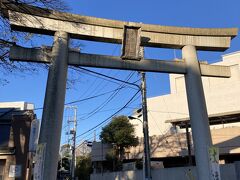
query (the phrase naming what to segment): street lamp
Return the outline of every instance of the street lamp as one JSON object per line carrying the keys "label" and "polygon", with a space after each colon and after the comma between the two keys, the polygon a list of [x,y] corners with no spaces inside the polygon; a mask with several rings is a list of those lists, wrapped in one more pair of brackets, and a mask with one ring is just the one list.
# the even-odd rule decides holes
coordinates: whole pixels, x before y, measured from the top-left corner
{"label": "street lamp", "polygon": [[145,179],[151,179],[151,166],[150,162],[151,164],[150,155],[150,151],[149,146],[150,148],[149,142],[148,127],[146,125],[145,121],[143,121],[140,119],[138,118],[142,116],[142,114],[141,114],[136,117],[130,116],[128,116],[128,119],[133,120],[135,119],[138,120],[142,123],[143,127],[143,131],[144,147],[143,164],[145,175]]}
{"label": "street lamp", "polygon": [[141,119],[138,118],[142,116],[142,115],[137,116],[139,117],[128,116],[128,119],[133,120],[135,119],[141,121],[139,122],[143,123]]}

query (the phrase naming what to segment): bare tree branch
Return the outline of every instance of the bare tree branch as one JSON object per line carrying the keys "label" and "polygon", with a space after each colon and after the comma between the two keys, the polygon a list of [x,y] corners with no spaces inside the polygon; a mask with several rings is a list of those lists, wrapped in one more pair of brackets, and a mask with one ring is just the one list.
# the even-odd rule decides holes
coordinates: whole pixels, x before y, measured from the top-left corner
{"label": "bare tree branch", "polygon": [[7,10],[10,9],[15,8],[15,9],[19,8],[23,12],[27,12],[30,10],[25,7],[26,3],[28,5],[33,5],[39,7],[43,7],[48,9],[61,11],[69,9],[67,7],[62,0],[0,0],[0,30],[1,28],[0,35],[0,86],[8,83],[7,77],[10,73],[13,74],[18,75],[31,74],[37,72],[39,68],[48,68],[48,66],[39,64],[28,63],[18,62],[14,62],[9,60],[9,48],[13,45],[20,41],[29,42],[31,41],[33,35],[29,33],[22,33],[16,32],[11,30],[8,19],[7,18]]}

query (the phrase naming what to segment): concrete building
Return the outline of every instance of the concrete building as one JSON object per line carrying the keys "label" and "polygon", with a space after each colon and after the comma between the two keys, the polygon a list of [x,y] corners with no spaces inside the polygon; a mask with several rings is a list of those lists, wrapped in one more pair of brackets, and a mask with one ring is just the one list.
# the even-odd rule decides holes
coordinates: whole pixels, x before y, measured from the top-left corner
{"label": "concrete building", "polygon": [[[195,165],[194,153],[194,149],[193,145],[192,138],[190,138],[190,144],[191,156],[189,157],[188,145],[185,133],[169,133],[164,135],[152,136],[150,137],[151,153],[151,159],[153,162],[156,161],[162,162],[162,163],[165,168],[172,167],[178,167],[190,165]],[[212,129],[211,133],[213,141],[213,145],[219,148],[219,154],[220,164],[234,163],[236,161],[240,161],[240,138],[239,134],[240,130],[240,127],[225,127],[227,128]],[[143,140],[144,139],[140,138],[138,147],[132,147],[128,150],[126,155],[124,156],[130,161],[138,159],[142,159],[143,155]]]}
{"label": "concrete building", "polygon": [[[181,167],[181,165],[187,164],[188,160],[189,148],[193,157],[194,153],[193,144],[191,138],[191,127],[190,125],[184,76],[175,74],[170,74],[170,86],[171,92],[168,94],[147,99],[148,109],[149,133],[151,137],[151,157],[160,160],[165,161],[165,167],[178,166],[177,161]],[[228,54],[222,56],[222,61],[214,63],[218,65],[226,65],[231,67],[231,78],[224,78],[202,77],[202,79],[207,107],[212,138],[215,146],[219,147],[221,164],[240,160],[240,98],[239,94],[240,90],[240,51]],[[140,143],[138,147],[130,148],[128,155],[129,159],[138,159],[142,157],[143,147],[142,136],[143,138],[142,127],[142,123],[138,120],[131,120],[131,123],[135,126],[136,134],[140,139]],[[190,134],[189,147],[188,149],[185,129],[189,130],[185,128],[189,128]],[[175,157],[174,163],[171,164],[171,157]]]}
{"label": "concrete building", "polygon": [[33,104],[28,103],[24,102],[5,102],[0,104],[0,180],[9,180],[18,179],[27,180],[31,178],[31,161],[32,163],[31,154],[29,151],[29,144],[31,127],[31,123],[36,117],[33,110],[34,108]]}
{"label": "concrete building", "polygon": [[[240,90],[240,51],[231,53],[222,56],[222,61],[213,64],[220,65],[226,65],[231,67],[231,78],[224,78],[202,77],[203,84],[208,113],[210,117],[224,117],[224,119],[228,118],[228,120],[217,125],[216,124],[211,126],[211,129],[236,126],[240,126],[240,123],[238,123],[240,114],[240,98],[239,94]],[[163,135],[172,130],[172,122],[176,121],[189,120],[189,115],[187,101],[186,90],[185,88],[184,75],[170,74],[170,94],[149,98],[147,100],[148,106],[148,110],[149,132],[150,136],[157,135]],[[139,137],[143,137],[142,128],[142,124],[137,120],[131,120],[135,127],[136,131],[136,135]]]}
{"label": "concrete building", "polygon": [[105,169],[106,165],[106,161],[107,161],[106,157],[108,153],[114,147],[110,144],[104,144],[100,142],[93,142],[92,144],[91,159],[93,166],[93,173],[101,173],[106,171],[109,169]]}
{"label": "concrete building", "polygon": [[[189,117],[185,84],[183,75],[170,74],[170,94],[160,96],[147,99],[148,107],[148,115],[151,150],[151,156],[152,160],[161,161],[163,162],[164,167],[171,167],[188,165],[191,157],[191,164],[195,164],[194,159],[194,153],[193,144],[191,136],[191,129],[189,121]],[[224,65],[231,66],[231,78],[224,78],[202,77],[210,124],[212,139],[215,146],[219,147],[220,153],[220,163],[229,163],[240,160],[240,98],[239,94],[240,90],[240,51],[228,54],[222,56],[222,61],[213,64]],[[143,140],[142,123],[138,120],[131,120],[130,122],[135,126],[136,134],[140,139],[140,143],[137,147],[133,147],[126,151],[125,158],[130,161],[143,158]],[[190,132],[189,148],[188,147],[185,129],[187,126]],[[94,152],[99,148],[93,146],[92,156],[94,157],[102,151]],[[189,156],[189,149],[191,152],[191,156]],[[93,161],[100,161],[94,159],[93,157]]]}

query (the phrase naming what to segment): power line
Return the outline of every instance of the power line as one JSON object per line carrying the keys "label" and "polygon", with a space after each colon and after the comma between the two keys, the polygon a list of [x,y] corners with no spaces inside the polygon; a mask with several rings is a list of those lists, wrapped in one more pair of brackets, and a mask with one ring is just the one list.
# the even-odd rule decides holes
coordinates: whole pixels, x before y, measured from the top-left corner
{"label": "power line", "polygon": [[[107,124],[109,122],[107,121],[105,122],[100,126],[93,130],[97,130],[101,128]],[[141,95],[134,97],[137,99],[133,99],[130,104],[129,102],[130,105],[132,103],[138,99]],[[92,134],[92,132],[90,132],[90,133],[83,137],[80,141],[84,139]],[[129,116],[131,113],[133,112],[129,112]],[[137,108],[133,108],[131,109],[135,109]],[[98,135],[100,134],[99,132]],[[125,106],[125,108],[126,108],[126,107]]]}
{"label": "power line", "polygon": [[[98,92],[101,91],[106,88],[108,83],[110,82],[108,81],[104,78],[105,79],[101,78],[102,79],[97,82],[97,78],[98,79],[100,78],[97,76],[95,76],[94,82],[92,82],[90,86],[87,89],[82,95],[86,95],[86,91],[90,96],[90,94],[94,94],[94,92]],[[116,51],[119,46],[119,45],[116,44],[113,50],[112,51],[112,55],[111,53],[112,57],[114,55]],[[110,76],[110,74],[114,71],[111,69],[107,69],[107,72],[103,74],[109,75],[108,76]],[[118,71],[113,75],[111,75],[112,77],[116,77],[116,75],[120,72]],[[103,69],[101,69],[100,73],[103,73]],[[89,89],[91,88],[92,88],[90,92]],[[93,75],[89,73],[87,73],[90,75]],[[94,87],[96,88],[93,88]]]}
{"label": "power line", "polygon": [[91,73],[96,74],[103,77],[114,80],[120,82],[133,86],[137,87],[138,89],[139,87],[140,86],[134,83],[129,82],[121,80],[122,79],[115,78],[101,73],[94,71],[84,68],[80,67],[76,67],[74,68],[73,66],[73,69],[78,70],[76,68],[86,71]]}
{"label": "power line", "polygon": [[87,115],[81,118],[82,119],[87,119],[93,116],[99,111],[105,107],[108,103],[114,99],[115,96],[116,98],[116,96],[119,92],[120,90],[117,91],[112,93],[107,99],[107,100],[93,110]]}
{"label": "power line", "polygon": [[80,102],[81,102],[95,98],[102,96],[103,96],[112,92],[115,92],[121,89],[126,88],[124,87],[121,87],[117,88],[113,90],[103,93],[93,96],[82,99],[69,102],[64,105],[74,104]]}
{"label": "power line", "polygon": [[[126,88],[127,87],[120,87],[118,88],[117,88],[113,90],[102,93],[94,96],[89,97],[82,99],[77,100],[68,102],[69,103],[65,103],[64,105],[68,105],[77,103],[89,100],[95,98],[102,96],[103,96],[112,92],[118,91],[118,90]],[[44,108],[42,107],[38,108],[34,108],[33,110],[40,110]]]}
{"label": "power line", "polygon": [[[120,109],[122,107],[117,107],[119,108],[106,109],[106,110],[99,111],[96,113],[99,113],[111,111]],[[139,105],[139,104],[133,107],[131,107],[129,106],[124,109],[129,109],[133,110],[134,109],[139,109],[137,108]],[[80,113],[82,114],[77,114],[78,116],[83,115],[87,115],[90,113]],[[78,122],[84,119],[78,118],[77,120]],[[64,116],[65,119],[67,116]]]}
{"label": "power line", "polygon": [[105,107],[109,102],[113,100],[115,96],[119,93],[119,89],[118,91],[114,92],[100,105],[94,109],[89,113],[85,116],[80,118],[83,119],[87,119],[93,116],[94,115],[99,111]]}
{"label": "power line", "polygon": [[117,84],[121,84],[120,83],[107,78],[101,77],[103,76],[96,75],[96,74],[85,71],[85,73],[83,70],[75,68],[71,68],[74,69],[74,70],[79,72],[82,73],[87,74],[93,76],[97,78],[100,78],[106,81]]}
{"label": "power line", "polygon": [[[86,138],[90,136],[91,136],[91,137],[84,141],[92,140],[90,139],[92,139],[92,133],[90,130],[88,134],[86,132],[87,135],[83,137],[79,140],[80,142],[84,140]],[[104,126],[110,122],[107,121],[102,124],[101,125],[101,126],[95,128],[94,130],[96,131]],[[141,95],[137,95],[139,96],[135,96],[132,100],[131,103],[127,104],[129,105],[136,101]],[[136,107],[126,107],[128,106],[124,107],[127,108],[136,109]],[[98,132],[96,135],[98,135],[96,136],[100,135],[101,132]],[[81,143],[77,146],[81,146],[83,144]],[[129,112],[130,115],[132,112]],[[116,109],[112,109],[110,110],[114,110]],[[137,107],[139,105],[138,103]],[[116,108],[119,109],[121,108]]]}
{"label": "power line", "polygon": [[[93,110],[86,116],[82,117],[83,121],[85,119],[87,119],[91,117],[97,113],[99,111],[105,107],[109,102],[113,100],[114,96],[115,98],[116,96],[120,91],[120,88],[119,90],[111,94],[105,102],[104,102],[99,106]],[[133,75],[133,73],[130,73],[126,80],[127,82]],[[125,87],[124,83],[122,83],[119,88]]]}
{"label": "power line", "polygon": [[[127,105],[129,105],[138,99],[140,95],[139,96],[136,96],[136,94],[134,94],[134,97],[130,99],[131,102],[128,102],[128,104]],[[94,129],[93,130],[96,130],[99,129],[109,122],[108,121],[106,121],[101,124],[101,126],[97,127]],[[87,134],[88,132],[85,132],[85,134],[87,134],[86,136],[83,137],[83,138],[82,137],[80,141],[91,135],[92,133],[91,131],[89,131],[89,134]],[[122,107],[120,111],[125,108],[127,108],[126,104],[125,105],[126,107]],[[78,138],[83,135],[80,135],[75,138]],[[115,112],[114,115],[112,115],[112,117],[115,116]],[[67,141],[64,141],[64,143],[63,144],[66,143]],[[110,119],[111,117],[108,118],[106,119]],[[120,112],[116,112],[116,114]],[[132,109],[135,109],[135,108],[132,108]],[[98,135],[101,133],[98,133]],[[135,100],[134,98],[136,98]],[[120,108],[118,108],[119,110]],[[91,138],[90,138],[91,139]]]}
{"label": "power line", "polygon": [[[91,134],[92,136],[92,132],[90,132],[90,133],[80,139],[79,142],[83,141],[85,138],[91,136],[91,137],[85,140],[86,141],[88,141],[93,138],[92,137]],[[106,122],[102,124],[103,125],[97,128],[93,130],[97,131],[96,130],[101,128],[102,127],[109,122]],[[99,132],[95,135],[97,136],[101,134],[101,132]],[[131,113],[130,111],[129,116]],[[79,146],[81,145],[80,143]],[[133,101],[132,100],[132,102],[133,102]]]}
{"label": "power line", "polygon": [[[105,75],[101,73],[100,73],[90,70],[80,67],[73,67],[71,68],[75,70],[81,69],[95,74],[106,77],[110,79],[112,79],[123,83],[126,84],[130,85],[135,86],[139,89],[140,88],[137,84],[129,82],[122,80],[112,77]],[[83,101],[91,99],[97,97],[101,96],[114,91],[120,89],[124,88],[126,87],[122,87],[115,89],[115,90],[104,93],[90,97],[79,100],[74,101],[66,103],[65,105],[74,104],[74,103]],[[36,111],[37,110],[41,110],[44,108],[43,107],[32,109]],[[136,82],[139,80],[135,81]],[[75,68],[79,68],[77,69]],[[117,84],[119,84],[118,82]]]}
{"label": "power line", "polygon": [[[126,108],[126,103],[125,106],[121,108],[116,112],[112,115],[99,124],[94,127],[87,132],[89,132],[95,129],[102,128],[100,127],[104,126],[105,123],[108,123],[108,120],[111,120],[112,116],[113,117],[121,111]],[[135,96],[135,94],[133,98],[131,98],[131,99],[127,104],[127,106],[130,102],[131,101],[133,100]],[[82,134],[76,137],[83,136],[81,135],[88,133],[86,132]],[[137,91],[136,95],[138,93]],[[103,126],[100,126],[101,125]]]}
{"label": "power line", "polygon": [[[93,130],[95,130],[95,131],[101,128],[107,124],[108,124],[108,121],[107,121],[100,126]],[[91,136],[92,134],[92,132],[88,132],[90,133],[85,136],[80,140],[78,141],[81,141],[87,137]],[[135,97],[136,98],[132,100],[130,104],[137,100],[141,95],[139,95]],[[99,133],[101,132],[97,133],[97,135],[101,134]],[[135,108],[130,108],[133,109],[137,109]],[[132,112],[129,113],[129,114],[130,115]],[[128,106],[124,107],[127,108],[127,107]],[[119,107],[118,109],[120,109]],[[89,139],[91,139],[90,137]]]}
{"label": "power line", "polygon": [[184,113],[171,111],[162,111],[152,110],[148,110],[148,111],[161,113],[165,113],[170,114],[168,113],[176,114],[189,115],[188,113]]}
{"label": "power line", "polygon": [[95,129],[101,125],[109,120],[120,112],[124,109],[126,108],[124,107],[128,107],[127,106],[137,95],[140,91],[139,89],[133,96],[121,109],[117,111],[112,115],[110,116],[106,119],[100,123],[86,131],[76,137],[77,138],[78,138]]}
{"label": "power line", "polygon": [[[105,110],[99,111],[96,113],[99,113],[111,111],[120,109],[122,107],[118,107],[118,108],[105,109]],[[132,107],[129,106],[125,108],[132,109],[138,109],[136,107]],[[78,114],[78,116],[81,115],[87,115],[90,113],[80,113],[82,114]],[[81,120],[80,118],[79,120]]]}
{"label": "power line", "polygon": [[[81,120],[84,120],[89,118],[93,116],[106,106],[120,91],[122,88],[126,88],[125,87],[124,85],[129,83],[130,82],[126,82],[133,76],[134,72],[131,72],[128,76],[125,81],[110,77],[111,76],[104,75],[100,73],[95,72],[90,70],[88,70],[84,68],[81,68],[87,70],[87,72],[91,71],[89,72],[106,77],[116,80],[120,81],[123,84],[120,84],[120,87],[114,92],[109,97],[106,101],[99,106],[83,117],[81,117]],[[130,83],[131,85],[133,84],[131,83]],[[135,85],[136,87],[136,84]]]}

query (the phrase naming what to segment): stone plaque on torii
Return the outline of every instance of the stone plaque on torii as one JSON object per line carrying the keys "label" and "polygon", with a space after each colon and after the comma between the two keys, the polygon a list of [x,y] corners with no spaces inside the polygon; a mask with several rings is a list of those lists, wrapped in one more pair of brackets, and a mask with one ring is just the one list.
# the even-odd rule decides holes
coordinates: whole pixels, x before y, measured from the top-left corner
{"label": "stone plaque on torii", "polygon": [[[25,5],[2,4],[2,6],[6,11],[5,15],[9,18],[12,30],[51,35],[55,37],[52,49],[46,48],[38,49],[15,46],[11,47],[10,54],[10,59],[19,61],[23,61],[43,63],[49,63],[50,65],[47,83],[39,143],[46,143],[46,149],[43,180],[56,180],[56,171],[61,132],[68,65],[109,68],[142,71],[173,73],[185,75],[185,79],[190,119],[192,130],[196,162],[197,168],[198,180],[210,180],[211,176],[208,150],[212,145],[211,135],[208,121],[208,117],[201,78],[201,76],[224,77],[230,77],[230,68],[225,66],[208,65],[199,63],[197,56],[197,50],[216,51],[223,51],[229,48],[231,40],[237,35],[237,28],[212,28],[214,29],[202,28],[174,27],[125,22],[78,15],[58,12]],[[123,49],[122,57],[99,55],[88,54],[72,51],[68,47],[68,43],[70,38],[121,44],[122,42],[129,45],[129,42],[123,42],[123,36],[127,35],[130,40],[129,35],[134,34],[135,38],[140,37],[140,39],[135,39],[136,44],[126,51]],[[139,49],[134,49],[140,46],[152,47],[182,49],[182,61],[174,61],[143,59],[139,58]],[[128,33],[125,27],[131,27]]]}

